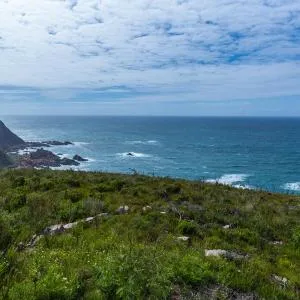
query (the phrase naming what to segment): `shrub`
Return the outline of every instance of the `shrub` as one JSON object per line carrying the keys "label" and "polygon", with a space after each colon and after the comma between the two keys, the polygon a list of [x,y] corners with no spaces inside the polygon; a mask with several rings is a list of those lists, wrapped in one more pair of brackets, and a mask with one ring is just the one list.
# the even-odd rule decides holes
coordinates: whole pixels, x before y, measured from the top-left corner
{"label": "shrub", "polygon": [[73,203],[75,203],[81,200],[84,196],[84,194],[79,190],[67,190],[65,193],[65,198],[69,200]]}
{"label": "shrub", "polygon": [[191,254],[186,254],[176,265],[176,277],[179,282],[190,285],[200,285],[207,284],[213,281],[212,272],[211,272],[209,264],[202,259],[199,255],[199,253],[195,253]]}
{"label": "shrub", "polygon": [[178,231],[183,234],[190,235],[195,235],[197,232],[197,224],[191,221],[187,221],[183,220],[184,221],[180,221],[178,225]]}
{"label": "shrub", "polygon": [[98,273],[97,276],[97,285],[107,299],[147,299],[150,295],[152,299],[166,299],[169,294],[171,287],[170,277],[171,277],[171,270],[167,268],[168,262],[167,256],[161,250],[149,247],[135,246],[131,245],[132,246],[119,247],[116,253],[108,253],[101,265],[97,266]]}
{"label": "shrub", "polygon": [[300,247],[300,227],[299,227],[295,229],[292,236],[292,240],[293,242],[296,247]]}
{"label": "shrub", "polygon": [[25,182],[25,177],[21,176],[14,178],[13,179],[12,186],[15,187],[20,187],[24,186],[26,181]]}
{"label": "shrub", "polygon": [[179,183],[175,183],[175,184],[168,185],[166,189],[166,191],[169,195],[169,193],[172,194],[179,194],[181,191],[181,185]]}

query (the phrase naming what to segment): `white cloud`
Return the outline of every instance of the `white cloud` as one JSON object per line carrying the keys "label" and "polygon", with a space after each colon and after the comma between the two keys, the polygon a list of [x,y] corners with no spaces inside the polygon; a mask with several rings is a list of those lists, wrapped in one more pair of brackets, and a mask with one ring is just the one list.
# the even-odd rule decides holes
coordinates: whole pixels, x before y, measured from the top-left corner
{"label": "white cloud", "polygon": [[300,42],[299,38],[300,14],[299,0],[254,0],[250,1],[214,0],[123,0],[1,0],[0,5],[0,85],[9,85],[42,88],[107,88],[119,86],[138,90],[142,89],[170,94],[179,91],[187,94],[187,98],[211,100],[292,95],[300,95]]}

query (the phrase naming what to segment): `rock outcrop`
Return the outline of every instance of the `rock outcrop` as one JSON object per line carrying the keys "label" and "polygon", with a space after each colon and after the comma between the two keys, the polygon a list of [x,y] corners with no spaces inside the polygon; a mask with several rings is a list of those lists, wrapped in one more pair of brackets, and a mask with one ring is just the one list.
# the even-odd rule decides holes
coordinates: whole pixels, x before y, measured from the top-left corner
{"label": "rock outcrop", "polygon": [[[81,164],[78,162],[83,162],[87,160],[76,154],[73,159],[62,157],[62,158],[50,151],[43,149],[53,146],[64,146],[73,145],[73,143],[68,141],[60,141],[52,140],[40,142],[26,142],[8,129],[2,121],[0,121],[0,168],[10,167],[29,168],[47,168],[65,166],[77,166]],[[9,158],[8,153],[13,154],[13,161]],[[37,149],[32,153],[32,149]],[[20,149],[24,154],[20,154]]]}
{"label": "rock outcrop", "polygon": [[61,158],[57,155],[51,152],[52,151],[45,150],[42,148],[34,152],[20,156],[19,162],[19,166],[23,168],[37,168],[54,167],[58,167],[63,165],[72,166],[77,166],[80,164],[76,161],[71,159],[65,158]]}
{"label": "rock outcrop", "polygon": [[26,144],[25,143],[25,141],[9,130],[1,120],[0,123],[0,149],[5,150],[9,149],[9,148],[18,146]]}
{"label": "rock outcrop", "polygon": [[228,259],[236,260],[245,259],[249,256],[245,255],[243,255],[232,251],[222,250],[224,249],[219,249],[207,250],[206,248],[205,252],[205,256],[207,257],[211,256],[212,257],[224,257]]}

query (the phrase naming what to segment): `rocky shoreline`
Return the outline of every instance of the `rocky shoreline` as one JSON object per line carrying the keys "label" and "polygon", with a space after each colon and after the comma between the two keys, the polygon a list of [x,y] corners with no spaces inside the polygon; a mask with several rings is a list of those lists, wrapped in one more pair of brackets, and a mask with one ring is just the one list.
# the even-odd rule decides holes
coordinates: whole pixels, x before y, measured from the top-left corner
{"label": "rocky shoreline", "polygon": [[[81,162],[89,161],[77,154],[72,158],[61,157],[49,150],[45,150],[44,148],[49,148],[53,146],[64,146],[73,145],[73,143],[69,141],[58,141],[54,140],[39,142],[27,142],[23,140],[12,132],[0,121],[0,152],[2,153],[1,157],[3,157],[3,166],[13,168],[46,168],[66,166],[79,166]],[[20,153],[20,151],[25,151],[25,153]],[[30,149],[30,151],[26,151],[26,149]],[[9,161],[11,163],[6,163]],[[1,167],[1,160],[0,165]]]}

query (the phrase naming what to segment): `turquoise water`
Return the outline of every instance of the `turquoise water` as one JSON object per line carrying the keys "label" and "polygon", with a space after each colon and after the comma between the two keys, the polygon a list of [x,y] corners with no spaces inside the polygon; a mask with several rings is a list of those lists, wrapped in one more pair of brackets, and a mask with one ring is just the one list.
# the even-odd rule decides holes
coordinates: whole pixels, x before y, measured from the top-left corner
{"label": "turquoise water", "polygon": [[[215,181],[240,187],[245,187],[292,193],[300,193],[300,118],[196,118],[174,117],[48,117],[6,117],[1,118],[6,124],[10,128],[24,139],[30,141],[48,140],[52,139],[73,141],[75,146],[53,147],[53,151],[70,157],[75,154],[79,154],[90,159],[87,163],[81,164],[80,169],[85,170],[123,172],[130,173],[134,169],[140,173],[192,179],[203,179],[209,181]],[[129,152],[133,152],[133,157],[125,155]]]}

